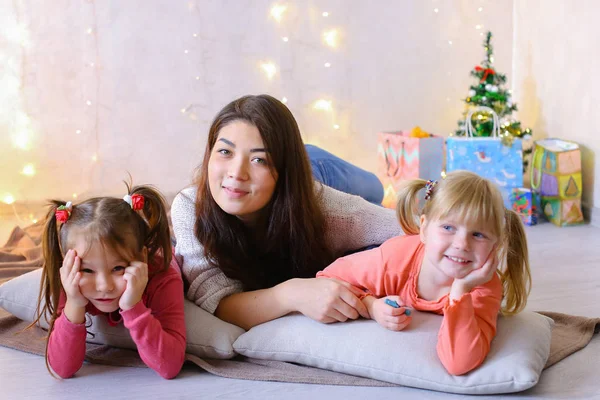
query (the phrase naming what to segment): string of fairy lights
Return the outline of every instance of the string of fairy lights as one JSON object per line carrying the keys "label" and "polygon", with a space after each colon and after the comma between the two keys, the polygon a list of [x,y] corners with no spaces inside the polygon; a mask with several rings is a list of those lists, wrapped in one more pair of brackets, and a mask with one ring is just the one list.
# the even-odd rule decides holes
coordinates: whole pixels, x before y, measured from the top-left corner
{"label": "string of fairy lights", "polygon": [[[28,158],[39,134],[32,123],[26,107],[23,89],[23,72],[26,68],[26,56],[35,50],[28,24],[23,19],[23,3],[17,0],[13,0],[13,12],[3,12],[0,18],[0,33],[5,44],[4,52],[0,56],[4,73],[0,80],[0,122],[8,127],[13,147],[24,155],[19,159],[28,160],[18,167],[18,174],[26,179],[37,175],[37,165]],[[81,93],[87,111],[86,120],[91,122],[75,128],[74,135],[88,135],[95,144],[94,149],[89,154],[91,174],[100,162],[99,149],[99,76],[102,68],[99,53],[96,7],[94,0],[87,0],[92,22],[82,33],[88,39],[85,43],[89,51],[84,52],[83,65],[96,81],[95,87],[91,86],[88,93]],[[332,16],[329,10],[320,10],[318,16],[321,20],[321,27],[320,39],[321,45],[333,51],[340,46],[344,31],[332,23]],[[329,113],[331,120],[331,128],[336,131],[344,128],[343,123],[336,118],[336,105],[331,95],[312,100],[310,107],[316,112]],[[279,26],[285,24],[292,3],[278,3],[272,5],[268,11],[268,19]],[[267,80],[274,80],[280,73],[280,68],[274,61],[258,61],[257,67],[264,75]],[[0,191],[0,202],[11,205],[20,200],[17,194]],[[180,108],[180,113],[195,120],[194,108],[202,106],[194,102]],[[434,15],[442,15],[444,11],[444,3],[435,1],[436,5],[431,11]],[[335,64],[325,56],[322,60],[322,67],[326,69],[336,68]],[[294,38],[284,34],[279,38],[287,45],[294,46]],[[284,94],[279,98],[285,105],[295,101],[293,96]],[[472,28],[483,37],[484,24],[478,23]],[[446,37],[445,42],[450,46],[455,46],[459,39]],[[476,6],[477,13],[483,13],[484,6]],[[197,73],[192,79],[200,80],[201,76]],[[192,47],[184,50],[184,54],[189,54]],[[76,199],[79,193],[72,193],[72,198]],[[199,38],[199,33],[193,33],[193,38]],[[30,214],[28,218],[32,221],[36,219]],[[450,102],[452,97],[446,97],[446,101]],[[451,71],[447,71],[447,75],[451,76]]]}
{"label": "string of fairy lights", "polygon": [[[3,74],[0,79],[0,125],[7,128],[13,148],[18,152],[19,159],[24,159],[24,164],[14,166],[19,170],[18,174],[26,179],[35,177],[38,172],[35,162],[31,161],[33,151],[36,147],[37,139],[40,134],[32,122],[31,117],[27,110],[27,106],[23,88],[25,82],[24,75],[28,67],[26,60],[28,55],[32,53],[35,49],[29,24],[25,19],[24,5],[21,1],[13,0],[11,12],[2,12],[0,19],[0,37],[4,45],[3,50],[0,54],[0,59],[3,69]],[[89,93],[82,93],[85,105],[90,111],[86,117],[93,122],[90,127],[79,127],[74,130],[75,135],[89,134],[95,141],[94,151],[90,155],[90,160],[92,164],[91,173],[98,161],[99,135],[99,106],[98,102],[99,92],[99,50],[97,32],[97,23],[95,1],[87,0],[92,16],[92,24],[81,33],[90,39],[89,44],[93,54],[84,65],[91,70],[96,82],[95,88]],[[13,192],[0,192],[0,202],[11,207],[14,217],[21,222],[27,221],[37,223],[39,210],[37,206],[35,212],[30,212],[29,207],[19,210],[15,206],[18,201],[21,206],[25,203]],[[78,197],[78,193],[72,193],[73,200]]]}
{"label": "string of fairy lights", "polygon": [[[322,31],[321,36],[323,46],[333,49],[339,46],[340,42],[340,28],[329,27]],[[283,24],[290,7],[286,4],[273,4],[269,11],[269,19],[273,20],[276,24]],[[278,74],[280,69],[278,65],[271,61],[260,61],[257,66],[264,74],[269,81],[275,78]],[[311,105],[312,109],[321,112],[328,112],[333,114],[334,110],[332,99],[322,98],[316,98]],[[189,118],[193,119],[197,118],[192,111],[197,105],[192,103],[180,109],[181,114],[188,115]],[[293,44],[293,40],[288,36],[283,35],[280,39],[287,44]],[[330,16],[330,12],[326,11],[320,11],[321,18],[327,20]],[[340,123],[334,120],[331,126],[335,131],[341,128]],[[332,63],[327,60],[323,60],[323,68],[332,68]],[[289,103],[289,98],[284,95],[279,99],[285,104]],[[183,53],[188,54],[189,50],[185,49]],[[196,79],[201,79],[197,76]]]}

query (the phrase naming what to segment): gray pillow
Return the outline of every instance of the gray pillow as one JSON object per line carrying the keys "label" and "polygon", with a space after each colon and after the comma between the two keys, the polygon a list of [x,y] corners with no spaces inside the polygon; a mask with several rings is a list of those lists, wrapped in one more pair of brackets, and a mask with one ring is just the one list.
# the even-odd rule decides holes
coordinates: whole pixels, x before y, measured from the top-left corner
{"label": "gray pillow", "polygon": [[443,317],[430,313],[414,312],[413,321],[407,331],[395,332],[387,330],[371,320],[362,320],[325,325],[300,315],[290,315],[255,327],[238,337],[233,346],[238,353],[253,358],[291,362],[413,387],[462,394],[487,394],[516,392],[530,388],[537,383],[549,354],[553,320],[536,313],[524,312],[512,317],[500,317],[496,336],[492,343],[489,355],[480,367],[462,376],[449,375],[439,360],[436,351],[437,335]]}
{"label": "gray pillow", "polygon": [[[232,344],[244,331],[243,329],[223,321],[202,309],[191,301],[185,300],[184,307],[186,327],[187,343],[186,351],[199,357],[208,358],[227,359],[236,356]],[[0,286],[0,306],[17,317],[25,321],[33,321],[35,313],[42,269],[38,269],[13,279]],[[88,331],[92,335],[88,335],[87,341],[91,343],[102,344],[125,348],[135,349],[136,347],[127,329],[122,323],[112,328],[104,317],[91,317],[92,324]],[[42,319],[41,327],[47,328],[46,320]]]}

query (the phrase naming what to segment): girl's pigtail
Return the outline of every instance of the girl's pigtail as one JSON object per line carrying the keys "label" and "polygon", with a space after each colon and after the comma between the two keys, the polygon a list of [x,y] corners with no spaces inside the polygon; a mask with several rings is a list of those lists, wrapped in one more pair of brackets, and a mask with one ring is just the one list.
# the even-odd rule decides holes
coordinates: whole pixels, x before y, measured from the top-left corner
{"label": "girl's pigtail", "polygon": [[163,269],[157,272],[168,270],[172,257],[172,247],[171,238],[165,199],[154,187],[146,185],[133,187],[130,191],[131,195],[138,194],[144,197],[144,207],[140,210],[148,226],[149,230],[144,242],[148,250],[148,259],[153,259],[155,255],[161,255],[163,262]]}
{"label": "girl's pigtail", "polygon": [[[64,202],[53,200],[47,215],[42,238],[43,257],[44,263],[43,265],[37,304],[34,320],[26,329],[33,327],[45,318],[49,326],[48,331],[48,338],[52,332],[57,315],[61,291],[62,287],[60,277],[60,271],[63,261],[59,238],[59,230],[57,222],[56,211],[59,206],[64,206]],[[54,375],[50,367],[47,356],[47,352],[48,340],[46,341],[46,365],[49,372]]]}
{"label": "girl's pigtail", "polygon": [[524,309],[531,289],[531,276],[526,235],[523,224],[518,214],[511,210],[505,210],[505,217],[506,224],[505,235],[505,239],[507,244],[506,255],[506,264],[500,273],[503,286],[503,291],[505,299],[505,303],[502,309],[503,314],[508,315],[512,315],[516,314]]}
{"label": "girl's pigtail", "polygon": [[419,233],[419,218],[420,216],[418,200],[418,192],[425,187],[427,181],[420,179],[416,179],[404,182],[397,193],[398,202],[396,208],[396,212],[398,220],[405,234],[411,235],[415,235]]}

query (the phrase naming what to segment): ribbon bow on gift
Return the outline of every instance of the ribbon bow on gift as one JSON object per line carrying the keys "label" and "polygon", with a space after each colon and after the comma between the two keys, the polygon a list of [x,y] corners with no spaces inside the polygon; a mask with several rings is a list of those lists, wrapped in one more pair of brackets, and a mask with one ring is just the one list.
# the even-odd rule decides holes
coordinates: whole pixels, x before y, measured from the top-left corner
{"label": "ribbon bow on gift", "polygon": [[491,68],[487,68],[485,69],[480,66],[476,66],[475,69],[475,71],[479,72],[483,71],[484,73],[482,78],[481,79],[480,83],[482,83],[487,80],[488,75],[494,75],[495,73],[495,71]]}

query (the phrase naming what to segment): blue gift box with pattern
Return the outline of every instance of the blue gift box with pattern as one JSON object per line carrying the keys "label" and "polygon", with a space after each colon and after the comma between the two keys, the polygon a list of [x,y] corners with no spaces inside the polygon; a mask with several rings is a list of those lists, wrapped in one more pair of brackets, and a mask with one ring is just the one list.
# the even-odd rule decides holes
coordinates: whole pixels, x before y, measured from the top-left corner
{"label": "blue gift box with pattern", "polygon": [[522,145],[522,139],[514,138],[511,145],[506,145],[497,137],[453,137],[447,137],[446,143],[447,157],[446,173],[456,170],[469,170],[497,184],[504,196],[506,208],[511,208],[510,196],[512,189],[523,186]]}

